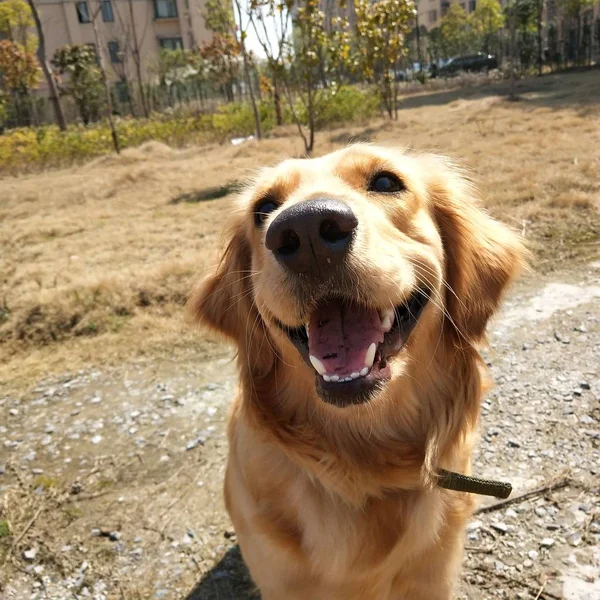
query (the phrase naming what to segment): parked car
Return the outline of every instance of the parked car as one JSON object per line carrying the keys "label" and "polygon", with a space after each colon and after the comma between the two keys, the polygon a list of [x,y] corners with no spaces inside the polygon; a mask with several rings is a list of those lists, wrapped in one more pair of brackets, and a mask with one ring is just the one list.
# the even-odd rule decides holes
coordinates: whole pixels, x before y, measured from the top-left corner
{"label": "parked car", "polygon": [[498,68],[498,62],[496,57],[490,54],[480,53],[462,56],[450,59],[440,70],[440,75],[445,76],[452,76],[462,72],[486,72],[492,69]]}

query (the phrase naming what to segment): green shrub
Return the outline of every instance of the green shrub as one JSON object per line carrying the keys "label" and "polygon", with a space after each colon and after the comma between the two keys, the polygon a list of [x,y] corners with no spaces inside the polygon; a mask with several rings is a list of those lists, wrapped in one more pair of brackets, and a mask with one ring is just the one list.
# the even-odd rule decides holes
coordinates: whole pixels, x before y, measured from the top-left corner
{"label": "green shrub", "polygon": [[[233,102],[222,106],[212,116],[211,126],[214,137],[221,141],[233,137],[246,137],[255,133],[255,124],[252,106],[248,103]],[[259,102],[258,107],[263,133],[273,129],[275,125],[275,114],[273,106],[265,102]]]}
{"label": "green shrub", "polygon": [[[76,164],[113,151],[111,132],[106,122],[100,122],[87,126],[79,124],[70,125],[64,133],[55,126],[11,129],[0,136],[0,175],[13,174]],[[174,147],[211,141],[224,142],[234,137],[246,137],[254,134],[255,128],[252,108],[249,103],[234,102],[221,106],[212,114],[189,115],[184,113],[154,115],[148,119],[125,118],[115,120],[121,148],[135,147],[149,140],[156,140]],[[378,113],[379,97],[371,91],[348,86],[319,90],[316,95],[316,111],[317,128],[369,119]],[[276,123],[274,108],[271,102],[259,102],[258,106],[261,120],[263,134],[273,129]],[[298,99],[296,110],[303,122],[307,123],[306,111],[303,103]],[[286,123],[293,123],[289,110],[286,116]]]}
{"label": "green shrub", "polygon": [[[336,87],[332,86],[323,90],[318,90],[315,96],[315,113],[317,130],[332,125],[341,125],[358,121],[364,121],[377,115],[379,111],[380,101],[378,94],[372,90],[368,89],[363,90],[352,86],[344,86]],[[304,102],[299,101],[295,108],[299,117],[304,124],[308,124],[308,115]]]}

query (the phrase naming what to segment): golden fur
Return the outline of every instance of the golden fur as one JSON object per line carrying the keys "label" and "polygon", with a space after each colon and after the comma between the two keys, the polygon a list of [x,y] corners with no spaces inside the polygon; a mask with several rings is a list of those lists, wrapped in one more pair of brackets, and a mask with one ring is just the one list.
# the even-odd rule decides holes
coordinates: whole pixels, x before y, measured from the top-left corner
{"label": "golden fur", "polygon": [[[446,159],[357,144],[319,159],[286,161],[263,172],[241,197],[239,209],[232,217],[223,259],[190,299],[190,308],[199,322],[228,337],[237,345],[240,387],[229,425],[230,450],[224,496],[246,562],[264,600],[445,600],[451,597],[462,557],[463,529],[475,503],[472,495],[435,488],[435,472],[438,467],[469,473],[471,449],[483,388],[483,365],[475,345],[483,340],[486,324],[500,303],[501,294],[522,265],[524,252],[518,239],[508,228],[490,218],[477,206],[474,188]],[[286,206],[322,195],[345,201],[359,218],[359,228],[346,266],[347,294],[375,306],[398,304],[422,281],[431,292],[431,299],[404,347],[391,361],[392,377],[383,390],[367,403],[341,408],[322,402],[316,394],[314,373],[274,321],[293,327],[305,322],[310,298],[324,291],[297,287],[264,246],[264,230],[255,226],[252,212],[262,197],[275,197]],[[392,197],[366,191],[366,182],[373,173],[384,170],[398,174],[408,190]]]}

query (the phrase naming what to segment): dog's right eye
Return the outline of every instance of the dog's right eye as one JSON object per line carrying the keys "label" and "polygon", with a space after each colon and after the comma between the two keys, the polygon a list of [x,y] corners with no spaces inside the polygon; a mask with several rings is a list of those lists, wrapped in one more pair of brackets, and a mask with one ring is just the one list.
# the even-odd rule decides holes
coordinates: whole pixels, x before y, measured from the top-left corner
{"label": "dog's right eye", "polygon": [[256,206],[254,213],[254,220],[256,225],[259,226],[263,224],[269,214],[277,209],[278,205],[274,201],[270,200],[265,200]]}

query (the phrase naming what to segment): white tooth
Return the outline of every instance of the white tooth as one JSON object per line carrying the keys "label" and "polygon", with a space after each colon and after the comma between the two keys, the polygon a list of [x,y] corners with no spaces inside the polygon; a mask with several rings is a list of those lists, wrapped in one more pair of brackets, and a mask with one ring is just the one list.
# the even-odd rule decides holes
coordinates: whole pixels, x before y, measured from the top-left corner
{"label": "white tooth", "polygon": [[309,324],[306,324],[305,328],[307,336],[308,338],[309,336]]}
{"label": "white tooth", "polygon": [[332,382],[338,382],[339,378],[340,379],[338,375],[333,375],[329,377]]}
{"label": "white tooth", "polygon": [[359,372],[355,372],[350,375],[351,379],[356,379],[360,377],[360,373]]}
{"label": "white tooth", "polygon": [[347,377],[343,379],[344,382],[348,382],[352,381],[352,377]]}
{"label": "white tooth", "polygon": [[320,375],[324,375],[326,373],[326,369],[322,362],[319,359],[312,355],[311,356],[310,354],[309,359],[311,363],[315,369]]}
{"label": "white tooth", "polygon": [[384,332],[388,332],[392,327],[395,317],[395,311],[391,308],[385,310],[381,312],[380,316],[381,320],[381,325]]}
{"label": "white tooth", "polygon": [[[365,356],[364,362],[365,366],[370,367],[368,368],[372,367],[374,361],[376,350],[377,348],[375,343],[372,343],[369,347]],[[311,362],[313,357],[311,355]]]}
{"label": "white tooth", "polygon": [[367,375],[369,371],[369,367],[366,367],[366,366],[360,371],[360,375],[364,377],[365,376]]}
{"label": "white tooth", "polygon": [[331,377],[325,374],[322,376],[323,378],[326,382],[330,382],[331,381]]}
{"label": "white tooth", "polygon": [[389,315],[385,315],[384,319],[381,322],[381,324],[383,331],[387,333],[391,329],[392,325],[392,323],[391,319]]}

